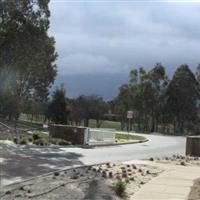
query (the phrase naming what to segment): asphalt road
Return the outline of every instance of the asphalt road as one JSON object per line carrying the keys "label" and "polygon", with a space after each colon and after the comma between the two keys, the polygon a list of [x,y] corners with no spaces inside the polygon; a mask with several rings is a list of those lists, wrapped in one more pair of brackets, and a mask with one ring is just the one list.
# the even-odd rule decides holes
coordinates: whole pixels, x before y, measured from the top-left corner
{"label": "asphalt road", "polygon": [[19,181],[30,177],[57,170],[69,167],[87,164],[93,164],[105,162],[113,162],[133,160],[144,159],[148,159],[149,157],[162,156],[166,156],[174,154],[184,154],[185,150],[185,137],[167,136],[157,135],[153,135],[141,134],[150,140],[148,142],[135,144],[124,145],[104,147],[98,147],[90,149],[78,148],[75,147],[71,148],[38,148],[16,147],[12,147],[0,146],[0,157],[3,162],[0,163],[1,167],[0,166],[1,185],[6,185],[16,181]]}

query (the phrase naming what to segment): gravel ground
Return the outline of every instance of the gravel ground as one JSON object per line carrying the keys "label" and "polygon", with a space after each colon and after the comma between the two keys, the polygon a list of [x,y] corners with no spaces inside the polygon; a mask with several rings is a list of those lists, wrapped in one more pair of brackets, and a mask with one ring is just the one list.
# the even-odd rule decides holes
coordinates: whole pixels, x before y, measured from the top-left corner
{"label": "gravel ground", "polygon": [[38,177],[25,182],[24,183],[16,184],[5,187],[1,193],[0,200],[9,200],[13,199],[18,200],[26,200],[30,199],[37,200],[70,200],[74,199],[79,200],[120,200],[121,198],[116,195],[115,191],[114,186],[118,179],[121,179],[126,185],[126,200],[137,191],[140,187],[163,171],[155,167],[144,165],[125,165],[119,164],[119,165],[107,163],[108,164],[84,167],[57,172],[52,173],[38,178]]}
{"label": "gravel ground", "polygon": [[165,164],[169,163],[178,165],[189,166],[193,165],[198,166],[200,167],[200,157],[182,156],[184,155],[174,155],[170,157],[169,157],[153,158],[153,157],[148,160],[153,161],[161,163],[167,163]]}

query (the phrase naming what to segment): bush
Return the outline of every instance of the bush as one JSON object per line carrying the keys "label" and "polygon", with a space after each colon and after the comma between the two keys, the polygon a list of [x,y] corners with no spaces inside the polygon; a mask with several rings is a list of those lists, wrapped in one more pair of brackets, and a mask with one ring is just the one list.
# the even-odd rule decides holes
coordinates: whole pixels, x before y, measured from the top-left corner
{"label": "bush", "polygon": [[37,145],[42,146],[46,145],[45,141],[42,139],[36,139],[38,140],[34,140],[33,144]]}
{"label": "bush", "polygon": [[118,179],[117,182],[116,182],[114,187],[115,189],[116,194],[121,197],[125,196],[126,185],[125,181],[124,183],[121,179]]}
{"label": "bush", "polygon": [[34,141],[37,140],[41,139],[40,138],[39,134],[35,133],[32,135]]}
{"label": "bush", "polygon": [[19,143],[22,145],[26,145],[27,144],[27,140],[24,138],[22,138]]}
{"label": "bush", "polygon": [[66,145],[70,145],[71,143],[71,142],[61,139],[59,139],[57,143],[59,145],[64,145],[62,146]]}
{"label": "bush", "polygon": [[57,139],[53,138],[50,138],[49,142],[52,144],[56,145],[57,143]]}
{"label": "bush", "polygon": [[61,174],[58,172],[54,172],[54,176],[59,176]]}
{"label": "bush", "polygon": [[14,136],[13,141],[15,144],[18,144],[18,139],[19,138],[15,137]]}

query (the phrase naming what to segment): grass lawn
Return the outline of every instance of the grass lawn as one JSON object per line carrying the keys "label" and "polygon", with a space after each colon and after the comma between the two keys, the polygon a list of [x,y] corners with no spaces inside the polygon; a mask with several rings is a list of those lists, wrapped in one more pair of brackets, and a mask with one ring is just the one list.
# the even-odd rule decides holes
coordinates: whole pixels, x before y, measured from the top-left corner
{"label": "grass lawn", "polygon": [[116,135],[116,139],[119,140],[145,140],[146,138],[142,136],[135,135],[121,134],[117,133]]}
{"label": "grass lawn", "polygon": [[[120,122],[114,121],[103,120],[100,128],[105,128],[112,129],[121,130],[121,126]],[[92,128],[96,128],[96,120],[90,119],[89,122],[89,127]]]}

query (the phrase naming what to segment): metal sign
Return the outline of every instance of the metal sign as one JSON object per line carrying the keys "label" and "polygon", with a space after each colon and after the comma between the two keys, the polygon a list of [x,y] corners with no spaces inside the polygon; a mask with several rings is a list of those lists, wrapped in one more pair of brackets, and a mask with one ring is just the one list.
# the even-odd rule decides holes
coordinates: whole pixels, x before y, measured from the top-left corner
{"label": "metal sign", "polygon": [[133,111],[127,111],[127,117],[128,119],[132,119],[133,117]]}

